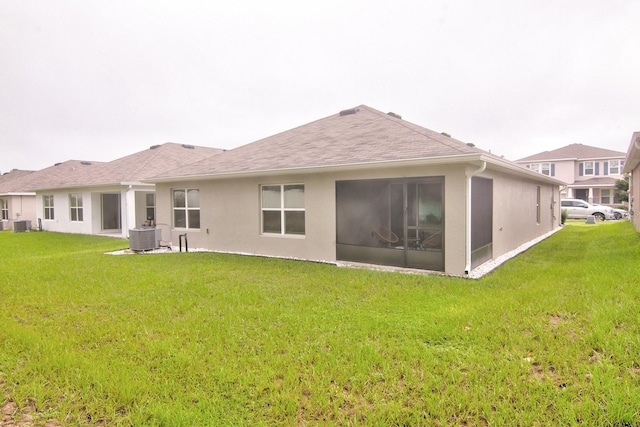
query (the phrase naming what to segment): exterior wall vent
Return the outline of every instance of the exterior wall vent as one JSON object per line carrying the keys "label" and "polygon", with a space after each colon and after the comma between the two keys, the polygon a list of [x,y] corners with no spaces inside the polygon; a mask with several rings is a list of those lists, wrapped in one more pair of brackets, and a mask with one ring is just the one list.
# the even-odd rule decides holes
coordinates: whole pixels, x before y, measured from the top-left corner
{"label": "exterior wall vent", "polygon": [[397,114],[393,112],[390,112],[386,113],[390,116],[391,116],[398,119],[402,119],[401,115]]}
{"label": "exterior wall vent", "polygon": [[192,146],[194,145],[182,144],[182,147],[186,149],[193,149],[196,147]]}
{"label": "exterior wall vent", "polygon": [[339,115],[342,116],[354,114],[358,112],[360,110],[357,108],[350,108],[352,109],[348,109],[340,111]]}
{"label": "exterior wall vent", "polygon": [[161,145],[158,144],[150,146],[150,149],[153,149],[151,150],[159,148],[160,146]]}

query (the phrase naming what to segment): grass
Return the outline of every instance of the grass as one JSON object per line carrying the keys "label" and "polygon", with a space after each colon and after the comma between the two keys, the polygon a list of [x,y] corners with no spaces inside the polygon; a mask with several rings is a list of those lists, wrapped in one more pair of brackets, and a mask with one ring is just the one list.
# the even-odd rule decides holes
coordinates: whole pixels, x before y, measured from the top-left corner
{"label": "grass", "polygon": [[313,425],[587,425],[638,426],[640,417],[640,238],[627,221],[588,226],[569,220],[567,227],[480,280],[354,270],[313,263],[207,253],[113,256],[102,253],[126,246],[126,242],[107,238],[49,233],[0,233],[0,402],[15,422],[28,415],[36,425],[268,426]]}

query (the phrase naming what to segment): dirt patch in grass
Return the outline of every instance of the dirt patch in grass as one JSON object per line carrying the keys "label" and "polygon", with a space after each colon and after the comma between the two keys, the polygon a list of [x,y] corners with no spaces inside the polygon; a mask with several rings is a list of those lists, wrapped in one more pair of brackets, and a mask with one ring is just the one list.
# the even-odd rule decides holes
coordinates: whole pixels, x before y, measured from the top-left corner
{"label": "dirt patch in grass", "polygon": [[35,404],[31,403],[21,410],[15,402],[11,399],[6,391],[6,383],[0,383],[0,390],[3,390],[3,401],[0,412],[1,413],[0,426],[3,427],[31,427],[37,425],[43,425],[45,427],[60,427],[61,425],[55,420],[47,420],[42,424],[43,414],[39,413],[35,408]]}

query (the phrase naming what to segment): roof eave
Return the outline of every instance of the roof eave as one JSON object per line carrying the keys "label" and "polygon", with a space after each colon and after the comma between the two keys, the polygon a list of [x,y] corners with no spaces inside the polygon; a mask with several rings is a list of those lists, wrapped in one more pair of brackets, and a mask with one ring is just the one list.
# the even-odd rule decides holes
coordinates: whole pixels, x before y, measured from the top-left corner
{"label": "roof eave", "polygon": [[638,132],[634,132],[631,139],[623,168],[623,173],[629,173],[633,171],[640,163],[640,131]]}
{"label": "roof eave", "polygon": [[143,180],[143,182],[154,183],[185,182],[190,181],[241,178],[260,176],[271,176],[287,174],[304,174],[362,170],[374,167],[380,168],[403,167],[440,164],[455,164],[485,161],[499,169],[503,169],[527,177],[560,185],[567,185],[563,182],[516,165],[511,162],[481,153],[474,153],[450,156],[418,158],[412,159],[392,160],[365,162],[333,165],[287,168],[217,173],[155,178]]}
{"label": "roof eave", "polygon": [[25,191],[21,192],[12,192],[0,193],[0,196],[34,196],[37,194],[34,192],[28,192]]}

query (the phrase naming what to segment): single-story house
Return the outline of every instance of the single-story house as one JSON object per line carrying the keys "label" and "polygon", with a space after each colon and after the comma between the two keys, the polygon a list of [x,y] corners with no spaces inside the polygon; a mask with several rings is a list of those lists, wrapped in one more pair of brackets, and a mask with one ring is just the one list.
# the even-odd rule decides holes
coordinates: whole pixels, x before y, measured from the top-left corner
{"label": "single-story house", "polygon": [[494,259],[555,230],[560,224],[559,189],[563,182],[530,170],[443,133],[435,132],[404,120],[398,114],[381,112],[367,106],[361,105],[154,177],[147,181],[156,184],[156,212],[158,224],[163,224],[163,239],[175,243],[186,233],[189,246],[227,252],[320,261],[374,264],[436,271],[463,276],[486,261]]}
{"label": "single-story house", "polygon": [[108,235],[127,238],[129,229],[149,225],[155,225],[155,185],[142,180],[166,171],[221,153],[220,149],[172,143],[165,143],[113,161],[103,163],[97,162],[72,160],[54,165],[35,173],[38,184],[34,186],[37,216],[41,218],[43,230],[71,233]]}
{"label": "single-story house", "polygon": [[627,153],[623,171],[625,173],[630,174],[629,185],[629,209],[631,214],[630,218],[636,229],[636,230],[640,232],[640,215],[638,215],[637,211],[640,201],[640,131],[633,133],[631,139]]}
{"label": "single-story house", "polygon": [[31,178],[33,171],[15,169],[0,176],[0,231],[13,229],[13,225],[14,221],[28,221],[35,225],[36,220],[35,197],[35,193],[28,190],[30,186]]}

